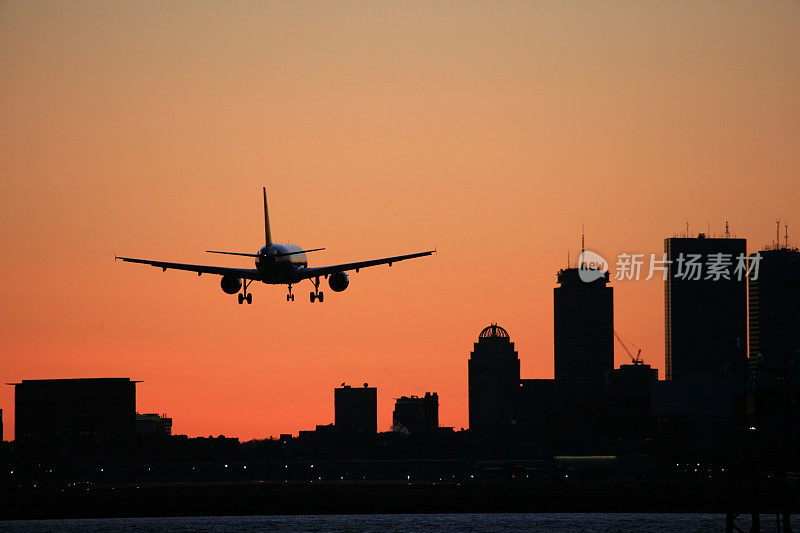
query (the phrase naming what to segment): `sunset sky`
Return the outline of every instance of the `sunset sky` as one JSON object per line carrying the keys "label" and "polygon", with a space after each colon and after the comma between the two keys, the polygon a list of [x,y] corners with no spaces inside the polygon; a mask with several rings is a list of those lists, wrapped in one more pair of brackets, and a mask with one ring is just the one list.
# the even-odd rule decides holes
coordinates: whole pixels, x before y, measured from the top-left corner
{"label": "sunset sky", "polygon": [[[580,250],[581,223],[586,227],[586,247],[614,261],[618,253],[662,253],[663,239],[685,231],[723,233],[725,223],[755,251],[773,242],[777,217],[789,223],[790,240],[800,241],[800,14],[798,1],[630,2],[1,2],[0,11],[0,378],[3,383],[42,378],[119,377],[136,378],[138,411],[169,413],[175,433],[263,438],[333,422],[333,388],[343,382],[378,386],[378,430],[389,429],[394,397],[438,391],[442,426],[467,427],[467,359],[480,330],[493,321],[506,328],[517,346],[524,378],[553,376],[553,293],[556,271]],[[252,285],[253,305],[241,305],[220,290],[218,278],[113,261],[116,255],[250,268],[251,259],[204,254],[206,249],[254,252],[263,244],[261,186],[267,186],[274,240],[327,250],[309,255],[311,267],[438,248],[434,256],[353,273],[349,290],[336,294],[325,285],[325,303],[308,303],[309,282],[296,286],[296,302],[285,302],[286,286]],[[614,281],[615,328],[664,374],[663,281]],[[13,386],[0,387],[6,439],[13,439]],[[617,345],[616,364],[629,361]]]}

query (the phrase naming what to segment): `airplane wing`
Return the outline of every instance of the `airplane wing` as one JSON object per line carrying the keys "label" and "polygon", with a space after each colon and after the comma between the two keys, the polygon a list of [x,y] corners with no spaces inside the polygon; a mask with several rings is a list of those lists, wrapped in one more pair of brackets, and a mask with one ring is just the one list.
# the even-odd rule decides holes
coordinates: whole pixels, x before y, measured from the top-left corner
{"label": "airplane wing", "polygon": [[166,262],[115,256],[115,260],[121,260],[125,262],[139,263],[161,268],[165,271],[168,269],[174,269],[195,272],[200,275],[205,273],[219,275],[229,275],[244,279],[255,280],[261,280],[261,274],[255,269],[247,269],[199,265]]}
{"label": "airplane wing", "polygon": [[435,250],[372,260],[335,265],[302,269],[297,272],[299,280],[312,278],[320,276],[325,276],[336,272],[352,270],[358,270],[363,268],[385,264],[391,265],[392,263],[415,258],[431,255],[436,252]]}

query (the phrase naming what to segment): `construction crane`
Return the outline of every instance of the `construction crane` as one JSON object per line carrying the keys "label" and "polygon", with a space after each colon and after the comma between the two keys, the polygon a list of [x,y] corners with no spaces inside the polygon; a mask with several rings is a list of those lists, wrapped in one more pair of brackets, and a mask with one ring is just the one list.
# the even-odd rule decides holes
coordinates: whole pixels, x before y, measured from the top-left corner
{"label": "construction crane", "polygon": [[625,351],[631,359],[634,365],[639,365],[643,364],[641,357],[641,348],[639,348],[634,345],[632,346],[638,350],[636,355],[634,356],[630,349],[626,345],[621,338],[616,330],[614,330],[614,334],[616,338]]}

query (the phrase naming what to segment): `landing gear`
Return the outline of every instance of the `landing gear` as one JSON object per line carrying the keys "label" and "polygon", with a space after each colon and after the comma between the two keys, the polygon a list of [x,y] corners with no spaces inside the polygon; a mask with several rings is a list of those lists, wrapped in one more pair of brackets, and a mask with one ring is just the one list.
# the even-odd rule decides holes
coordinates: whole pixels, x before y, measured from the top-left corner
{"label": "landing gear", "polygon": [[312,280],[315,290],[310,293],[310,300],[313,304],[317,299],[321,304],[324,300],[324,296],[323,292],[319,291],[320,280],[318,276]]}
{"label": "landing gear", "polygon": [[286,297],[287,302],[290,301],[294,301],[294,296],[292,293],[292,286],[290,283],[288,286],[288,291],[289,291]]}
{"label": "landing gear", "polygon": [[245,300],[248,304],[252,304],[252,294],[247,292],[247,288],[248,288],[250,283],[252,283],[252,279],[243,283],[242,293],[238,293],[238,302],[241,306]]}

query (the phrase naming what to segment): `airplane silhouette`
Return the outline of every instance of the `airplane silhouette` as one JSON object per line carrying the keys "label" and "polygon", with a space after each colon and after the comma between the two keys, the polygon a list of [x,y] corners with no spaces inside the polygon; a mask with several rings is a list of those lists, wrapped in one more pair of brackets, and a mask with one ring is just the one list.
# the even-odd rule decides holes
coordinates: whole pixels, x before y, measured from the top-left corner
{"label": "airplane silhouette", "polygon": [[315,290],[310,293],[310,302],[323,302],[324,295],[319,289],[321,277],[328,279],[329,287],[335,292],[343,292],[349,285],[348,271],[385,264],[391,265],[396,262],[431,255],[435,250],[371,260],[319,267],[309,268],[306,253],[324,250],[323,248],[305,250],[294,244],[279,244],[272,241],[266,194],[266,188],[263,187],[265,231],[265,245],[254,254],[248,253],[206,250],[211,253],[250,257],[255,258],[255,269],[248,269],[176,263],[115,256],[115,260],[149,265],[167,270],[174,269],[195,272],[200,276],[205,273],[221,276],[221,289],[228,294],[238,294],[238,302],[252,304],[252,294],[246,290],[254,280],[267,284],[286,284],[288,288],[287,301],[294,301],[292,285],[306,279],[311,280]]}

